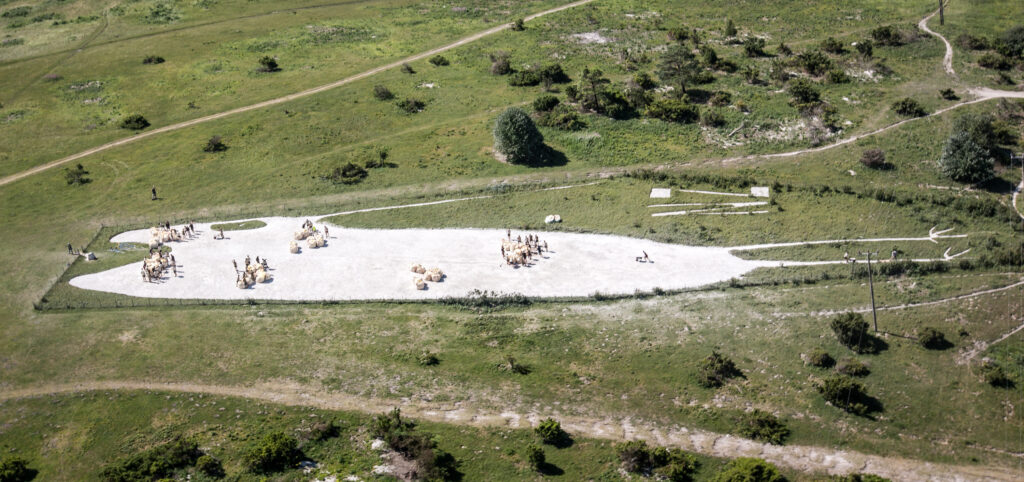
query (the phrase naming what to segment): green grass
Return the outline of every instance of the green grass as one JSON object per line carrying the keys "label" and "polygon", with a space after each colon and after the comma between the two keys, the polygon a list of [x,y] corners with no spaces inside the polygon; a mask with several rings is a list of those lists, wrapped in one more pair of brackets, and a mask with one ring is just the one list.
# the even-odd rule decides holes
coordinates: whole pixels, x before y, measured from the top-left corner
{"label": "green grass", "polygon": [[235,231],[236,230],[247,230],[260,228],[266,226],[265,222],[258,220],[248,220],[250,221],[245,221],[233,223],[211,224],[211,230]]}

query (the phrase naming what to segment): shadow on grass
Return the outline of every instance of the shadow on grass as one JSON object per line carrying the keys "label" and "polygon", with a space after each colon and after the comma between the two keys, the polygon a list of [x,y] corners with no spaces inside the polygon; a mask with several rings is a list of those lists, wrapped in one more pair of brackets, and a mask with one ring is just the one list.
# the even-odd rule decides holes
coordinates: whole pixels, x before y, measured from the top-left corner
{"label": "shadow on grass", "polygon": [[559,467],[553,464],[546,462],[544,462],[537,467],[537,471],[541,474],[547,476],[559,476],[564,475],[565,471]]}

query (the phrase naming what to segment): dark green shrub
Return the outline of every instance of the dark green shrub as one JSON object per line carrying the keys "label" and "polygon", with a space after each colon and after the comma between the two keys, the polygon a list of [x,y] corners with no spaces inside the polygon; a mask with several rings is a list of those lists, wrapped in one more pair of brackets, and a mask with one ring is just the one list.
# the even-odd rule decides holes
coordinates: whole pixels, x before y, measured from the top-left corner
{"label": "dark green shrub", "polygon": [[533,109],[538,112],[546,112],[550,111],[556,107],[560,102],[558,98],[552,95],[542,95],[534,100],[532,104]]}
{"label": "dark green shrub", "polygon": [[999,53],[989,52],[978,58],[978,65],[984,68],[999,70],[1009,70],[1013,65],[1009,59]]}
{"label": "dark green shrub", "polygon": [[553,64],[547,65],[538,70],[537,73],[542,82],[553,84],[560,84],[570,82],[571,79],[565,73],[561,65],[557,63]]}
{"label": "dark green shrub", "polygon": [[949,343],[942,332],[932,327],[923,327],[918,334],[918,343],[923,347],[927,349],[943,349],[948,347]]}
{"label": "dark green shrub", "polygon": [[534,470],[539,471],[546,463],[546,457],[543,449],[535,444],[531,443],[525,448],[525,456],[526,460]]}
{"label": "dark green shrub", "polygon": [[209,455],[201,455],[196,462],[196,470],[212,478],[221,478],[226,475],[221,462],[217,459]]}
{"label": "dark green shrub", "polygon": [[949,100],[951,101],[960,99],[952,88],[947,88],[940,90],[940,96],[945,100]]}
{"label": "dark green shrub", "polygon": [[508,82],[510,86],[535,86],[540,84],[541,80],[537,72],[530,70],[525,71],[520,71],[512,73],[509,77]]}
{"label": "dark green shrub", "polygon": [[793,50],[784,43],[780,42],[776,49],[779,55],[784,56],[789,56],[793,54]]}
{"label": "dark green shrub", "polygon": [[272,57],[268,56],[264,56],[259,59],[260,68],[259,71],[264,72],[276,72],[281,70],[279,66],[277,61]]}
{"label": "dark green shrub", "polygon": [[759,410],[756,410],[743,414],[737,423],[737,430],[740,435],[744,437],[765,442],[776,445],[782,445],[790,433],[789,429],[775,416],[769,413]]}
{"label": "dark green shrub", "polygon": [[823,349],[819,348],[816,348],[809,354],[808,359],[809,363],[813,366],[824,368],[828,368],[835,365],[835,361],[833,357]]}
{"label": "dark green shrub", "polygon": [[490,69],[491,75],[506,75],[512,72],[511,66],[508,58],[508,54],[504,52],[497,52],[499,53],[490,54],[490,59],[492,63]]}
{"label": "dark green shrub", "polygon": [[986,50],[990,48],[990,43],[985,37],[978,37],[965,33],[959,35],[954,42],[960,47],[966,50]]}
{"label": "dark green shrub", "polygon": [[652,464],[650,449],[644,441],[640,440],[632,440],[618,445],[616,448],[623,469],[630,473],[639,473],[648,470]]}
{"label": "dark green shrub", "polygon": [[836,371],[841,374],[856,377],[862,377],[870,374],[870,370],[867,365],[856,359],[848,358],[839,362],[836,367]]}
{"label": "dark green shrub", "polygon": [[542,421],[535,429],[535,433],[541,437],[543,443],[557,446],[563,444],[568,441],[569,436],[561,427],[560,423],[551,418],[549,418]]}
{"label": "dark green shrub", "polygon": [[83,165],[79,163],[74,169],[68,168],[64,168],[64,176],[68,185],[83,185],[92,181],[85,176],[90,173],[84,169]]}
{"label": "dark green shrub", "polygon": [[567,131],[576,131],[585,128],[586,124],[577,112],[569,106],[562,104],[558,104],[555,108],[548,112],[543,113],[538,119],[537,124],[542,126],[555,128]]}
{"label": "dark green shrub", "polygon": [[732,360],[714,351],[700,363],[698,370],[698,383],[707,388],[714,388],[722,386],[729,379],[743,376],[741,371],[737,368]]}
{"label": "dark green shrub", "polygon": [[863,416],[868,414],[871,410],[869,406],[870,398],[867,394],[863,386],[858,382],[847,376],[833,376],[822,381],[818,386],[818,390],[826,401],[843,410],[850,413]]}
{"label": "dark green shrub", "polygon": [[159,2],[150,6],[148,12],[143,16],[143,20],[145,23],[156,24],[163,24],[170,23],[179,19],[180,15],[177,11],[171,4],[163,2]]}
{"label": "dark green shrub", "polygon": [[460,475],[457,469],[459,464],[452,455],[437,447],[436,443],[429,434],[416,432],[414,422],[402,420],[399,409],[395,408],[391,412],[378,415],[371,424],[370,431],[373,436],[382,440],[393,450],[414,463],[416,467],[415,473],[411,475],[413,479],[424,480],[457,480]]}
{"label": "dark green shrub", "polygon": [[645,90],[649,90],[657,87],[657,84],[649,74],[645,72],[639,72],[633,75],[632,81],[635,85],[641,89]]}
{"label": "dark green shrub", "polygon": [[439,359],[435,354],[428,352],[424,352],[417,359],[418,363],[422,366],[434,366],[439,364]]}
{"label": "dark green shrub", "polygon": [[28,482],[34,479],[39,471],[30,468],[25,460],[18,457],[6,457],[0,461],[0,482]]}
{"label": "dark green shrub", "polygon": [[847,312],[838,315],[831,320],[830,325],[838,340],[842,344],[858,352],[862,352],[870,336],[868,333],[869,326],[860,313]]}
{"label": "dark green shrub", "polygon": [[430,58],[428,62],[435,66],[446,66],[450,65],[449,60],[442,55],[438,54]]}
{"label": "dark green shrub", "polygon": [[520,18],[521,19],[516,19],[510,26],[511,30],[516,31],[523,31],[525,30],[524,19]]}
{"label": "dark green shrub", "polygon": [[1014,385],[1013,381],[1008,377],[1002,367],[995,363],[990,361],[984,361],[980,371],[985,382],[995,387],[1013,387]]}
{"label": "dark green shrub", "polygon": [[228,147],[223,142],[222,137],[216,135],[211,137],[203,147],[203,152],[221,152],[226,151]]}
{"label": "dark green shrub", "polygon": [[140,130],[144,129],[150,125],[150,124],[142,115],[138,114],[133,114],[121,119],[120,127],[124,129],[135,130]]}
{"label": "dark green shrub", "polygon": [[682,42],[688,40],[690,36],[690,30],[684,27],[679,28],[672,28],[667,31],[667,37],[669,41],[678,42]]}
{"label": "dark green shrub", "polygon": [[891,482],[890,480],[876,475],[870,474],[855,473],[853,474],[848,474],[844,476],[832,476],[829,480],[833,482]]}
{"label": "dark green shrub", "polygon": [[726,91],[717,91],[710,97],[709,102],[711,105],[719,107],[726,106],[730,104],[732,100],[732,97],[730,93]]}
{"label": "dark green shrub", "polygon": [[418,99],[412,98],[407,98],[396,103],[396,104],[400,109],[409,114],[417,113],[423,110],[425,106],[424,102]]}
{"label": "dark green shrub", "polygon": [[7,18],[11,18],[24,17],[28,15],[31,11],[32,7],[27,5],[15,7],[5,11],[0,17]]}
{"label": "dark green shrub", "polygon": [[902,116],[915,117],[919,117],[927,115],[927,111],[915,100],[911,98],[903,98],[892,105],[891,109]]}
{"label": "dark green shrub", "polygon": [[282,432],[276,431],[265,435],[259,443],[248,450],[244,456],[245,465],[250,470],[257,473],[270,473],[280,471],[294,466],[301,459],[301,453],[298,449],[298,443],[296,439]]}
{"label": "dark green shrub", "polygon": [[160,64],[165,62],[165,59],[163,57],[154,55],[147,55],[143,60],[142,64]]}
{"label": "dark green shrub", "polygon": [[699,49],[701,60],[705,67],[710,68],[716,68],[719,64],[720,60],[718,55],[714,48],[707,44],[702,44]]}
{"label": "dark green shrub", "polygon": [[766,45],[764,38],[754,37],[749,37],[743,41],[743,46],[744,52],[747,57],[761,57],[766,55],[764,50]]}
{"label": "dark green shrub", "polygon": [[887,166],[885,151],[876,148],[872,148],[864,151],[859,161],[865,166],[874,169],[881,169]]}
{"label": "dark green shrub", "polygon": [[993,175],[994,165],[994,160],[989,154],[988,150],[976,143],[966,130],[957,131],[946,141],[939,161],[940,169],[945,176],[955,181],[965,183],[974,183],[988,179]]}
{"label": "dark green shrub", "polygon": [[841,54],[845,53],[845,49],[843,44],[839,41],[833,37],[829,37],[821,42],[820,49],[828,53],[837,54]]}
{"label": "dark green shrub", "polygon": [[710,109],[706,109],[701,116],[701,124],[705,126],[714,128],[723,126],[725,122],[724,116],[716,110]]}
{"label": "dark green shrub", "polygon": [[510,355],[506,355],[503,363],[498,364],[498,368],[503,371],[521,375],[528,375],[531,371],[530,367],[524,364],[518,362],[516,358]]}
{"label": "dark green shrub", "polygon": [[871,32],[872,39],[879,44],[889,46],[897,46],[902,44],[902,36],[899,30],[894,26],[889,25],[885,26],[881,26],[874,29]]}
{"label": "dark green shrub", "polygon": [[737,35],[737,30],[734,23],[731,19],[727,19],[727,21],[723,32],[726,37],[733,37]]}
{"label": "dark green shrub", "polygon": [[403,63],[400,67],[400,71],[403,73],[410,74],[415,74],[416,72],[413,68],[412,66],[407,63]]}
{"label": "dark green shrub", "polygon": [[826,75],[826,81],[831,84],[841,84],[848,83],[852,80],[845,71],[841,70],[830,70]]}
{"label": "dark green shrub", "polygon": [[733,460],[727,464],[725,468],[712,479],[713,482],[786,482],[785,477],[780,474],[775,466],[767,462],[762,459],[742,457]]}
{"label": "dark green shrub", "polygon": [[855,47],[858,53],[865,58],[871,58],[873,55],[873,42],[869,40],[864,40],[857,43]]}
{"label": "dark green shrub", "polygon": [[802,78],[798,78],[789,83],[788,90],[793,99],[794,103],[798,105],[817,103],[821,100],[819,91],[810,80]]}
{"label": "dark green shrub", "polygon": [[144,480],[153,480],[168,476],[176,469],[193,465],[201,455],[195,442],[180,438],[176,438],[170,442],[154,447],[107,466],[100,473],[100,479],[105,481],[114,482]]}
{"label": "dark green shrub", "polygon": [[692,123],[699,119],[699,112],[696,107],[688,104],[685,101],[673,99],[663,99],[650,103],[643,113],[647,116],[670,122],[685,123]]}
{"label": "dark green shrub", "polygon": [[355,184],[361,181],[368,176],[368,172],[363,168],[349,161],[345,166],[337,167],[326,176],[324,177],[336,184]]}
{"label": "dark green shrub", "polygon": [[1000,36],[998,50],[1004,55],[1011,57],[1020,58],[1024,59],[1024,25],[1019,24],[1010,28]]}
{"label": "dark green shrub", "polygon": [[807,51],[796,56],[795,61],[798,66],[808,74],[814,76],[820,76],[833,68],[833,62],[827,55],[819,51]]}
{"label": "dark green shrub", "polygon": [[382,101],[390,100],[394,98],[394,94],[385,86],[380,84],[374,85],[374,97]]}
{"label": "dark green shrub", "polygon": [[493,133],[495,150],[504,155],[509,163],[516,164],[525,164],[536,163],[541,159],[544,148],[544,137],[537,129],[532,119],[521,109],[514,107],[510,107],[497,116]]}

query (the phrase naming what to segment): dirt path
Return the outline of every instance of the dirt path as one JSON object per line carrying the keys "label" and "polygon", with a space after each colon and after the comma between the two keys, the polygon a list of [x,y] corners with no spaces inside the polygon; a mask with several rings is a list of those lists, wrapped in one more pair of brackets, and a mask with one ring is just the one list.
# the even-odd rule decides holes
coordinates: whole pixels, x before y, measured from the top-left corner
{"label": "dirt path", "polygon": [[[952,66],[953,51],[951,45],[945,37],[931,30],[927,24],[929,20],[939,13],[939,10],[936,11],[924,18],[918,23],[918,27],[928,33],[940,39],[945,45],[945,52],[943,60],[943,67],[946,72],[955,78],[958,78],[957,75]],[[948,1],[943,2],[948,5]]]}
{"label": "dirt path", "polygon": [[[338,81],[277,98],[166,126],[143,132],[130,137],[116,140],[0,179],[0,186],[5,185],[34,174],[116,147],[156,135],[177,130],[234,115],[276,105],[327,91],[400,66],[404,63],[417,61],[472,42],[507,29],[512,24],[503,24],[457,40],[449,44],[416,54],[412,56],[347,77]],[[523,19],[526,21],[592,2],[594,0],[579,0],[530,15]]]}
{"label": "dirt path", "polygon": [[26,398],[104,390],[135,390],[194,393],[243,398],[293,406],[305,406],[377,414],[398,406],[411,417],[430,421],[484,427],[529,428],[548,415],[556,416],[570,433],[582,436],[615,440],[642,439],[654,444],[676,447],[714,457],[761,457],[773,463],[800,471],[836,474],[866,472],[901,481],[1001,481],[1017,480],[1020,469],[994,466],[956,466],[901,458],[872,455],[823,447],[768,445],[734,436],[684,428],[679,426],[661,426],[628,418],[623,419],[574,417],[549,414],[480,411],[460,405],[442,405],[396,400],[363,398],[345,394],[323,392],[299,385],[264,384],[252,386],[229,386],[131,381],[96,381],[71,384],[58,384],[16,389],[0,393],[0,402]]}

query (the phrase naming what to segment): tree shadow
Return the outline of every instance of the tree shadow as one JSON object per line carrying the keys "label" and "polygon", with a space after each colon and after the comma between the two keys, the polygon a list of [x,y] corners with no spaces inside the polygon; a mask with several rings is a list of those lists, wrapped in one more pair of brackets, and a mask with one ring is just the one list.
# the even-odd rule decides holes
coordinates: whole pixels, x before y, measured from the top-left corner
{"label": "tree shadow", "polygon": [[1016,186],[1006,179],[999,177],[994,177],[977,185],[979,188],[995,194],[1008,194],[1012,193]]}
{"label": "tree shadow", "polygon": [[565,471],[559,467],[555,465],[548,462],[544,462],[537,467],[537,471],[543,475],[548,476],[559,476],[564,475]]}
{"label": "tree shadow", "polygon": [[574,445],[574,441],[569,433],[562,430],[556,439],[548,441],[546,443],[556,448],[561,449],[568,448]]}
{"label": "tree shadow", "polygon": [[566,165],[568,163],[568,159],[565,154],[545,144],[543,145],[539,154],[532,162],[525,164],[531,167],[557,167]]}
{"label": "tree shadow", "polygon": [[860,354],[878,354],[888,349],[889,345],[886,341],[873,335],[865,335],[865,337],[857,347],[854,347],[854,351]]}
{"label": "tree shadow", "polygon": [[689,98],[690,102],[696,104],[705,104],[710,100],[712,93],[708,90],[690,87],[686,89],[685,95]]}
{"label": "tree shadow", "polygon": [[947,339],[943,338],[941,339],[932,341],[925,345],[924,346],[926,349],[931,350],[943,351],[954,347],[955,345]]}

